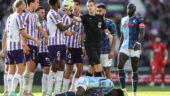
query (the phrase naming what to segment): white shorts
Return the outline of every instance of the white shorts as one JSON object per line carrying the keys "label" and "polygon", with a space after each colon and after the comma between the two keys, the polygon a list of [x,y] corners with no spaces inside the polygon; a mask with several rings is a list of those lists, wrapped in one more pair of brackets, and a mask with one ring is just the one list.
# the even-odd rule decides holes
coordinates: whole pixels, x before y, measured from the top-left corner
{"label": "white shorts", "polygon": [[112,63],[112,59],[109,59],[108,55],[109,57],[109,54],[101,54],[100,57],[100,62],[103,67],[111,67]]}
{"label": "white shorts", "polygon": [[135,57],[140,58],[141,50],[137,50],[135,51],[132,49],[122,49],[122,51],[121,49],[119,53],[122,53],[128,56],[129,57]]}
{"label": "white shorts", "polygon": [[78,87],[84,87],[82,88],[86,91],[87,90],[89,81],[87,79],[86,81],[84,77],[81,77],[76,81],[75,86],[76,91]]}

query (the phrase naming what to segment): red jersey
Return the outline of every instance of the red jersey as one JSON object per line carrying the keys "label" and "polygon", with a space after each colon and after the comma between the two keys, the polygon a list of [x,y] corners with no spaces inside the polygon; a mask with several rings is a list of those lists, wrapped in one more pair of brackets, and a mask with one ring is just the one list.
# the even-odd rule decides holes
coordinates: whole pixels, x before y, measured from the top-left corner
{"label": "red jersey", "polygon": [[166,45],[162,43],[158,44],[157,43],[153,43],[152,45],[153,57],[153,61],[159,61],[157,62],[163,61],[164,57],[164,53],[166,49]]}

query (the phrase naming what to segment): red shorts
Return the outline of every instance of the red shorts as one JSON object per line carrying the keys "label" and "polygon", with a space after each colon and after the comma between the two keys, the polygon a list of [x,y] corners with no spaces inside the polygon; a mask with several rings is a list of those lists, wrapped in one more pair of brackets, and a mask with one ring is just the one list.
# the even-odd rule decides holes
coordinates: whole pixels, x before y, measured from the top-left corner
{"label": "red shorts", "polygon": [[160,72],[160,73],[164,73],[165,71],[165,67],[163,63],[161,62],[162,63],[156,62],[153,61],[152,70],[153,73]]}

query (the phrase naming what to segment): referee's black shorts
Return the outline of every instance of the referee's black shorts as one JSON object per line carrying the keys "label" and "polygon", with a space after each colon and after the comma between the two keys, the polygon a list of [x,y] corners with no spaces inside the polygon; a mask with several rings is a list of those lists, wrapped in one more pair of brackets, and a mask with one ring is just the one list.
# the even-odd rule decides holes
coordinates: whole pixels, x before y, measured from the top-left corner
{"label": "referee's black shorts", "polygon": [[94,64],[100,64],[100,44],[96,43],[95,45],[95,43],[91,44],[85,43],[85,48],[89,61],[89,65],[90,63],[93,67]]}

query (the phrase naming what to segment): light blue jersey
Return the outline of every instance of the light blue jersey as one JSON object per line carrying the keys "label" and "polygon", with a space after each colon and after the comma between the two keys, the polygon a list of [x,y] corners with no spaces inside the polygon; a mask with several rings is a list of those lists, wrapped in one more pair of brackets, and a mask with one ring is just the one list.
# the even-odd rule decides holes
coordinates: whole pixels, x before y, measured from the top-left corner
{"label": "light blue jersey", "polygon": [[126,16],[127,17],[123,17],[121,20],[121,31],[123,34],[124,39],[120,50],[131,49],[133,49],[134,44],[138,41],[139,36],[140,28],[144,28],[145,27],[143,18],[136,16],[132,17]]}
{"label": "light blue jersey", "polygon": [[93,89],[91,90],[96,90],[98,92],[102,90],[102,93],[106,95],[107,94],[113,90],[114,89],[114,85],[112,81],[109,79],[102,77],[97,77],[83,76],[85,77],[80,77],[76,82],[75,87],[76,85],[76,88],[80,86],[82,87],[86,90]]}

